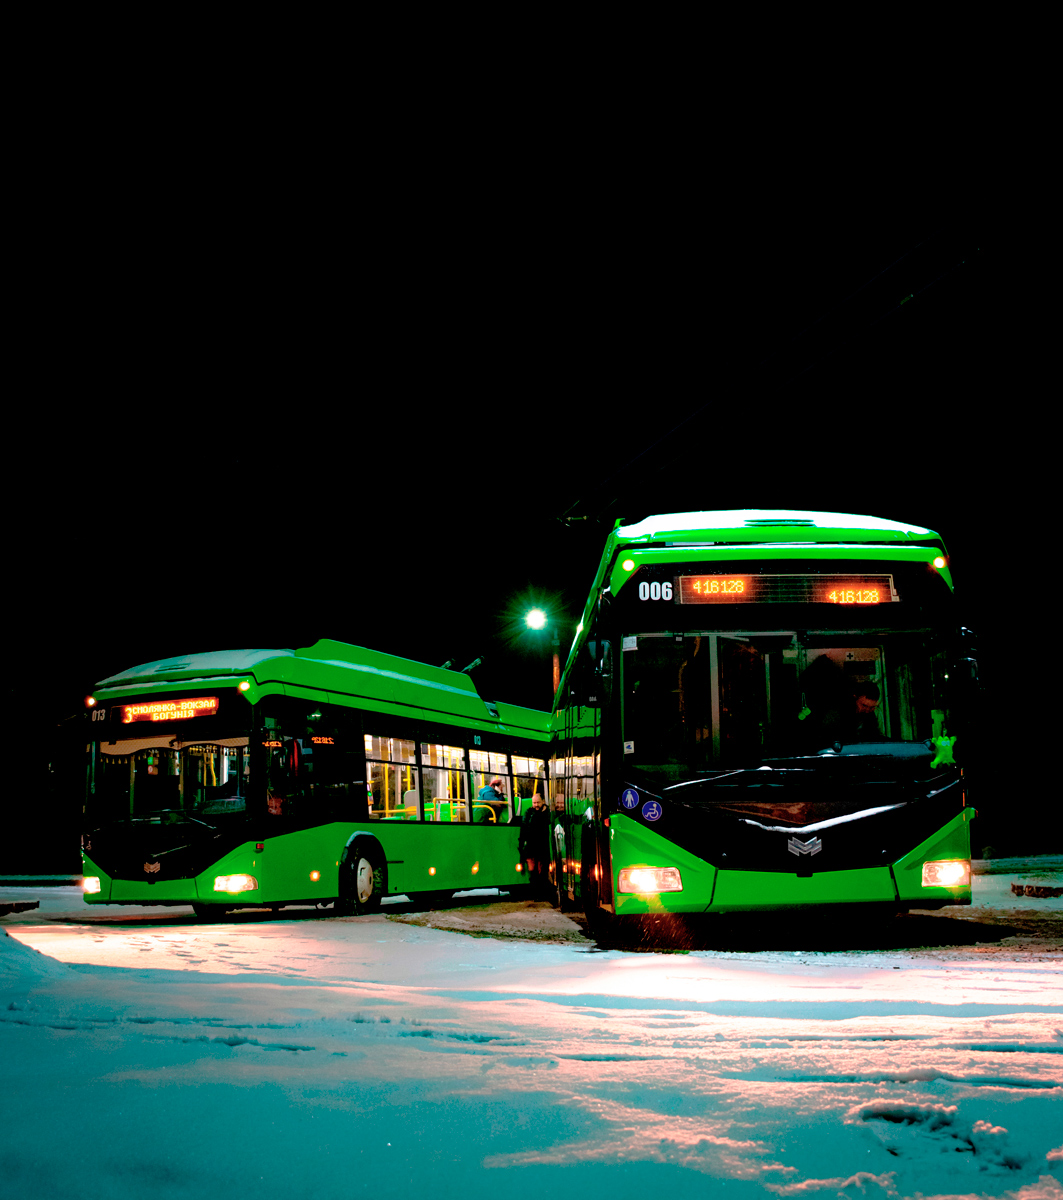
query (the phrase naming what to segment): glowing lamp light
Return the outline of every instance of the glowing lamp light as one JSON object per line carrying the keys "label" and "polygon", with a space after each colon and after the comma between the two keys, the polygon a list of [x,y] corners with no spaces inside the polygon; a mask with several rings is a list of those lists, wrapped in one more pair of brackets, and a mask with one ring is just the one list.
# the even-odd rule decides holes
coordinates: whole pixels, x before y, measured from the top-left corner
{"label": "glowing lamp light", "polygon": [[625,571],[630,571],[634,569],[635,565],[634,561],[631,559],[627,559],[623,561],[622,566]]}
{"label": "glowing lamp light", "polygon": [[472,874],[477,874],[479,870],[479,863],[477,862],[473,864],[471,870]]}
{"label": "glowing lamp light", "polygon": [[238,691],[245,692],[249,690],[251,686],[249,682],[245,680],[240,682],[238,686]]}
{"label": "glowing lamp light", "polygon": [[941,556],[937,556],[933,561],[933,565],[935,568],[940,570],[946,566],[946,562],[945,558]]}
{"label": "glowing lamp light", "polygon": [[434,866],[429,868],[429,875],[433,877],[436,873],[436,869]]}
{"label": "glowing lamp light", "polygon": [[95,894],[101,892],[101,882],[100,877],[95,877],[85,876],[82,881],[83,892],[87,894]]}
{"label": "glowing lamp light", "polygon": [[522,863],[518,863],[514,866],[517,873],[521,873],[523,869]]}
{"label": "glowing lamp light", "polygon": [[217,892],[239,893],[245,891],[258,890],[258,882],[255,877],[244,874],[226,875],[215,877],[213,890]]}
{"label": "glowing lamp light", "polygon": [[618,891],[622,893],[656,894],[662,892],[677,892],[682,890],[681,877],[678,868],[624,868],[619,872]]}
{"label": "glowing lamp light", "polygon": [[530,628],[538,630],[544,628],[547,622],[547,616],[541,609],[533,609],[526,615],[525,619],[526,623]]}
{"label": "glowing lamp light", "polygon": [[946,860],[944,861],[925,862],[922,867],[922,887],[942,887],[965,886],[970,885],[971,875],[970,860]]}
{"label": "glowing lamp light", "polygon": [[315,882],[319,881],[321,876],[320,871],[316,870],[312,870],[309,875],[310,880]]}
{"label": "glowing lamp light", "polygon": [[93,696],[86,696],[84,702],[86,707],[91,708],[95,706],[97,702]]}

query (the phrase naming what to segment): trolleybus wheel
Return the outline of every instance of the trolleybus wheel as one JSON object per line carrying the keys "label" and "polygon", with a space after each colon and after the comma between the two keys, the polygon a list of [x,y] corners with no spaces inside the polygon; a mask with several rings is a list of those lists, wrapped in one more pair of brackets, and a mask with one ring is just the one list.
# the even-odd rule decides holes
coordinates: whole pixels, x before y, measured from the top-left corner
{"label": "trolleybus wheel", "polygon": [[379,910],[384,884],[384,865],[369,848],[364,849],[358,848],[348,861],[341,880],[341,895],[336,906],[336,912],[348,915],[365,915]]}

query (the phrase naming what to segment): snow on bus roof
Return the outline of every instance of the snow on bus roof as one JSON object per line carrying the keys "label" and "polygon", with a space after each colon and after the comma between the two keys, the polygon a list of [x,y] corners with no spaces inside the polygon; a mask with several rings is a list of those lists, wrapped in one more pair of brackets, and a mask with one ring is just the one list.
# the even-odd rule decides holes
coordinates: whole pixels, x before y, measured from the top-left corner
{"label": "snow on bus roof", "polygon": [[802,530],[802,540],[816,540],[813,530],[821,534],[832,534],[836,531],[862,531],[880,538],[932,537],[937,535],[927,528],[865,515],[805,510],[738,509],[652,515],[630,525],[617,527],[615,537],[625,540],[720,531],[725,530],[733,537],[758,540],[757,535],[773,529],[790,528]]}

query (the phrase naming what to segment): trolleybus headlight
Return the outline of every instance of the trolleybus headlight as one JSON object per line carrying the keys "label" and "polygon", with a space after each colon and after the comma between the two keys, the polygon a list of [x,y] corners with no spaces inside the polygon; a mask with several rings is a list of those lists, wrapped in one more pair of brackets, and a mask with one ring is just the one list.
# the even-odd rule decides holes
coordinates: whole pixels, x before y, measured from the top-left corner
{"label": "trolleybus headlight", "polygon": [[969,885],[971,877],[970,860],[947,860],[941,861],[925,862],[922,867],[922,886],[931,887]]}
{"label": "trolleybus headlight", "polygon": [[235,875],[220,876],[216,877],[214,883],[214,891],[233,893],[246,891],[257,890],[259,886],[257,879],[252,876],[244,874],[233,874]]}
{"label": "trolleybus headlight", "polygon": [[101,882],[100,877],[88,876],[83,878],[82,885],[84,893],[99,893],[101,890]]}
{"label": "trolleybus headlight", "polygon": [[682,890],[681,876],[678,869],[671,867],[667,868],[624,868],[619,872],[618,889],[621,893],[646,893],[677,892]]}

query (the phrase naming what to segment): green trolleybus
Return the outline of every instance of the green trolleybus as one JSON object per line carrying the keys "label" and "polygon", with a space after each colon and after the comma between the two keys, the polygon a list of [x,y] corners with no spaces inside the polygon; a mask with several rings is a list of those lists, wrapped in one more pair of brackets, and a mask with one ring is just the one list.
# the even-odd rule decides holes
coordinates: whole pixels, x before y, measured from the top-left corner
{"label": "green trolleybus", "polygon": [[933,531],[885,520],[834,513],[748,510],[663,515],[616,527],[609,538],[557,693],[551,782],[557,807],[557,873],[561,897],[581,900],[592,925],[644,914],[764,911],[845,904],[898,910],[970,903],[970,839],[964,775],[953,753],[976,666],[954,612],[953,587],[943,542]]}
{"label": "green trolleybus", "polygon": [[333,905],[337,913],[373,912],[387,894],[451,895],[454,891],[522,884],[517,844],[519,801],[544,790],[549,714],[482,699],[468,675],[325,639],[307,648],[197,654],[140,665],[103,681],[86,701],[89,742],[83,834],[84,895],[88,903],[192,906],[200,917],[216,918],[237,906]]}

